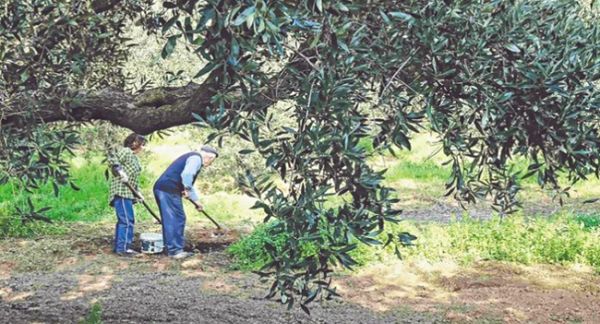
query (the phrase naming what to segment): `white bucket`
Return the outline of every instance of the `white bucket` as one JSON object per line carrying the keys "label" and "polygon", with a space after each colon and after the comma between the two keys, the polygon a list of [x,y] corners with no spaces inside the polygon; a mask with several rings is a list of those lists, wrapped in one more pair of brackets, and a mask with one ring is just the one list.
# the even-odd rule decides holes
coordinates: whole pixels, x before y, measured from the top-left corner
{"label": "white bucket", "polygon": [[162,253],[164,248],[163,237],[161,233],[143,233],[140,235],[141,247],[141,253],[152,254]]}

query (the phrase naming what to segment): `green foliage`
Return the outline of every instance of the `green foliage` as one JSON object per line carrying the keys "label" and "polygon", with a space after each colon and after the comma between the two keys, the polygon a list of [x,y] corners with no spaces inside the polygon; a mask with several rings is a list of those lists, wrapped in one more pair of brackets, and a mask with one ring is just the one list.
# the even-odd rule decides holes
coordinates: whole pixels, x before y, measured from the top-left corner
{"label": "green foliage", "polygon": [[421,182],[437,182],[437,184],[443,184],[450,174],[450,170],[434,163],[430,161],[419,162],[419,163],[408,160],[398,160],[393,166],[389,168],[385,174],[386,181],[396,181],[402,179],[409,179]]}
{"label": "green foliage", "polygon": [[[282,253],[286,242],[289,238],[286,234],[275,230],[277,221],[273,221],[268,223],[258,225],[251,233],[228,247],[227,252],[234,257],[234,264],[232,268],[247,271],[258,271],[273,261],[271,256],[268,252],[267,245],[272,246],[278,252]],[[362,266],[374,260],[375,257],[367,245],[362,244],[348,254],[356,261],[356,266]],[[301,253],[302,257],[309,257],[313,255],[317,252],[317,248],[314,243],[307,241],[301,242]]]}
{"label": "green foliage", "polygon": [[[453,177],[447,188],[458,198],[471,201],[484,195],[493,195],[496,209],[512,212],[517,205],[515,196],[519,189],[516,177],[536,175],[540,184],[554,189],[559,187],[557,173],[562,168],[570,170],[570,181],[583,178],[592,171],[598,171],[598,156],[591,152],[598,146],[597,116],[598,92],[594,83],[598,75],[598,55],[595,46],[583,46],[586,39],[598,44],[598,25],[590,23],[597,17],[589,17],[577,1],[521,1],[510,5],[491,2],[483,5],[478,2],[453,3],[446,7],[442,2],[433,2],[416,15],[407,10],[403,20],[412,26],[407,41],[414,39],[423,43],[412,46],[421,53],[415,57],[427,57],[419,67],[426,86],[416,91],[426,97],[426,110],[433,128],[443,136],[444,153],[452,158]],[[532,159],[527,172],[519,174],[507,168],[507,162],[513,156],[524,156]],[[442,31],[436,27],[441,18],[444,22]],[[552,40],[553,36],[560,40],[559,44]],[[578,76],[573,79],[567,78],[574,73]]]}
{"label": "green foliage", "polygon": [[[208,62],[200,72],[214,86],[213,109],[198,118],[203,124],[238,134],[253,145],[285,184],[285,189],[275,186],[270,177],[257,177],[250,172],[239,180],[246,192],[260,199],[255,207],[263,209],[268,218],[281,219],[280,231],[290,236],[281,250],[267,247],[273,261],[269,266],[277,279],[269,296],[279,293],[282,302],[294,303],[294,292],[300,292],[303,306],[328,287],[324,282],[334,259],[348,268],[356,264],[349,254],[356,240],[375,244],[385,222],[397,220],[390,189],[382,183],[383,176],[364,163],[371,154],[394,146],[411,149],[410,133],[418,130],[426,116],[433,131],[441,135],[444,154],[450,157],[451,178],[446,184],[447,194],[469,203],[491,195],[494,208],[503,213],[516,211],[520,177],[537,175],[539,184],[558,190],[558,170],[567,169],[573,182],[600,170],[598,151],[600,140],[597,132],[599,95],[594,83],[600,74],[598,47],[600,32],[576,1],[525,1],[513,3],[472,1],[354,2],[333,1],[325,3],[308,1],[293,5],[283,2],[267,3],[259,0],[246,2],[208,1],[198,15],[213,20],[201,19],[196,25],[184,23],[195,13],[183,4],[172,5],[172,13],[179,23],[163,27],[170,37],[164,49],[171,48],[178,35],[196,46]],[[294,122],[266,135],[264,129],[271,129],[269,115],[258,100],[264,100],[262,86],[268,86],[272,77],[292,85],[295,91],[285,98],[291,101]],[[512,156],[522,156],[532,160],[524,174],[507,167]],[[300,241],[313,241],[319,251],[314,258],[300,258]],[[274,77],[265,64],[287,55],[293,58]],[[372,118],[359,108],[360,103],[371,102],[375,94],[379,116]],[[335,207],[326,206],[327,195],[352,195]],[[364,142],[374,132],[373,151],[366,151]]]}
{"label": "green foliage", "polygon": [[85,221],[94,221],[101,220],[111,213],[111,208],[108,204],[108,183],[104,176],[104,171],[106,168],[101,162],[101,158],[96,157],[90,160],[78,159],[73,160],[71,170],[73,179],[81,190],[75,190],[71,188],[64,188],[58,192],[57,197],[53,193],[53,186],[50,184],[43,185],[33,194],[29,194],[17,191],[17,187],[12,185],[0,186],[0,196],[3,200],[7,210],[22,206],[26,207],[28,198],[30,198],[38,204],[51,208],[43,213],[53,221],[72,221],[76,220]]}
{"label": "green foliage", "polygon": [[287,238],[285,234],[281,233],[274,234],[272,229],[274,224],[274,222],[258,225],[250,235],[244,237],[240,240],[230,246],[227,250],[231,255],[235,257],[235,261],[234,268],[237,269],[249,271],[257,271],[272,261],[271,257],[267,252],[265,248],[266,244],[269,244],[274,247],[277,251],[281,252],[285,241]]}
{"label": "green foliage", "polygon": [[[465,264],[481,260],[507,261],[525,264],[565,264],[577,262],[592,266],[600,270],[600,231],[596,228],[590,230],[583,227],[577,219],[569,215],[562,215],[552,218],[527,218],[518,215],[503,219],[496,217],[488,221],[478,221],[469,218],[447,224],[402,222],[387,228],[379,237],[383,241],[388,234],[395,235],[408,232],[415,234],[418,238],[413,246],[400,249],[401,256],[406,259],[423,258],[430,260],[452,259]],[[229,251],[234,257],[238,268],[244,270],[257,270],[271,261],[265,251],[265,242],[275,243],[278,249],[282,249],[281,242],[286,239],[282,236],[275,237],[262,227],[258,227],[254,232],[231,247]],[[351,254],[357,261],[357,265],[361,266],[396,255],[393,247],[370,246],[365,244],[360,244]]]}
{"label": "green foliage", "polygon": [[0,129],[0,185],[5,184],[9,179],[18,181],[19,188],[30,192],[49,182],[53,183],[55,194],[60,186],[70,183],[66,160],[79,142],[78,132],[72,124],[64,123],[46,124],[52,120],[41,121],[44,117],[34,113],[42,107],[47,111],[55,109],[65,112],[80,102],[80,92],[109,85],[122,87],[123,83],[120,66],[127,58],[128,47],[114,44],[126,41],[121,32],[129,19],[144,12],[145,6],[144,1],[130,1],[108,4],[101,1],[83,4],[74,4],[70,1],[31,0],[27,1],[5,1],[0,13],[0,95],[0,113],[2,125]]}
{"label": "green foliage", "polygon": [[[417,247],[404,251],[411,257],[424,257],[430,259],[438,259],[451,258],[463,262],[470,262],[478,260],[492,260],[516,262],[525,264],[540,263],[561,264],[578,262],[591,265],[599,269],[598,257],[597,253],[600,246],[600,232],[596,230],[585,230],[582,225],[569,215],[561,215],[551,218],[540,217],[535,219],[518,216],[503,219],[496,217],[488,221],[480,221],[469,219],[453,222],[448,225],[430,224],[414,226],[409,229],[419,237]],[[394,231],[406,230],[406,228],[399,228]]]}
{"label": "green foliage", "polygon": [[600,272],[600,247],[597,243],[596,245],[589,244],[589,245],[584,252],[584,256],[587,261],[590,265],[594,266],[597,271]]}
{"label": "green foliage", "polygon": [[582,213],[583,214],[578,214],[575,216],[575,220],[584,226],[584,228],[594,230],[592,229],[600,228],[600,214],[598,213],[594,213],[590,214]]}
{"label": "green foliage", "polygon": [[368,155],[370,155],[374,153],[375,151],[375,149],[373,145],[373,139],[370,137],[367,137],[360,139],[357,145],[358,148],[364,150],[364,152]]}
{"label": "green foliage", "polygon": [[0,238],[28,238],[52,235],[58,235],[66,233],[67,229],[61,224],[49,224],[41,222],[29,222],[23,223],[23,219],[18,215],[5,214],[1,209],[0,211]]}
{"label": "green foliage", "polygon": [[[6,185],[10,180],[18,192],[32,193],[44,185],[52,186],[50,192],[57,196],[60,186],[70,184],[73,189],[77,189],[73,182],[69,180],[70,174],[65,158],[72,155],[79,141],[75,131],[71,128],[54,127],[44,125],[34,129],[6,127],[0,128],[0,186]],[[26,219],[35,214],[33,210],[41,209],[33,206],[30,199],[29,213],[18,209],[22,218]]]}
{"label": "green foliage", "polygon": [[81,324],[102,324],[102,310],[101,305],[97,302],[92,305],[92,306],[89,312],[84,319],[84,320],[79,323]]}
{"label": "green foliage", "polygon": [[[21,219],[21,216],[14,212],[16,208],[27,209],[28,205],[27,201],[30,199],[39,205],[48,207],[42,214],[54,222],[73,221],[91,222],[114,218],[114,210],[108,205],[108,193],[109,185],[104,173],[107,168],[102,157],[96,155],[85,158],[75,158],[69,161],[72,180],[78,186],[79,190],[68,187],[61,188],[55,197],[53,185],[49,183],[41,186],[33,195],[20,191],[17,184],[9,183],[0,187],[0,216],[9,219]],[[156,175],[144,171],[140,178],[144,188],[150,188]],[[136,206],[136,216],[138,220],[152,218],[142,206]],[[148,189],[143,192],[150,200],[150,205],[154,206],[153,197]],[[19,226],[18,222],[11,221],[10,223],[14,230]]]}
{"label": "green foliage", "polygon": [[116,147],[122,146],[124,139],[132,132],[128,130],[105,122],[96,122],[94,123],[82,125],[78,130],[82,145],[78,146],[77,157],[83,157],[87,159],[92,159],[103,153],[106,154]]}

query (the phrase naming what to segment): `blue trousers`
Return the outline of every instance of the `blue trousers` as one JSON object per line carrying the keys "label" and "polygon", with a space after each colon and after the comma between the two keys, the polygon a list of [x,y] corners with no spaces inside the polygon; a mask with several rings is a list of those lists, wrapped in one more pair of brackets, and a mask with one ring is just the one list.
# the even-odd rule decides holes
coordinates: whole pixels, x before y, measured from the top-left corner
{"label": "blue trousers", "polygon": [[155,198],[161,214],[163,239],[166,249],[168,255],[173,255],[183,251],[185,239],[184,234],[186,219],[181,195],[173,193],[166,192],[155,188],[154,191]]}
{"label": "blue trousers", "polygon": [[114,252],[119,253],[124,252],[132,245],[134,234],[134,225],[135,223],[132,199],[123,198],[118,196],[114,198],[113,202],[117,217],[117,221],[115,231]]}

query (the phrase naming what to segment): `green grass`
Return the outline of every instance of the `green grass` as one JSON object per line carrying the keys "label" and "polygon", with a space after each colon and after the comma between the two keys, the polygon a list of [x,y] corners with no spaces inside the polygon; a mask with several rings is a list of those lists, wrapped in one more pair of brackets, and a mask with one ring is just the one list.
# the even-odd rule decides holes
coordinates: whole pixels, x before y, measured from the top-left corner
{"label": "green grass", "polygon": [[[251,209],[255,202],[254,198],[223,192],[219,192],[209,195],[201,195],[200,199],[204,206],[205,210],[210,216],[226,225],[235,226],[251,226],[261,222],[264,217],[263,210]],[[188,208],[187,213],[199,213],[191,208],[191,204],[186,204]],[[205,221],[211,226],[210,221],[206,220]],[[204,216],[198,216],[203,219]]]}
{"label": "green grass", "polygon": [[450,170],[438,165],[431,161],[426,161],[419,163],[408,160],[399,160],[396,164],[389,168],[385,175],[386,177],[386,181],[392,182],[407,179],[420,182],[432,182],[439,183],[442,187],[444,182],[450,177]]}
{"label": "green grass", "polygon": [[468,263],[480,260],[488,260],[507,261],[525,264],[535,264],[539,263],[556,264],[581,263],[594,267],[600,271],[600,230],[586,230],[571,214],[564,214],[549,218],[528,218],[518,215],[501,219],[497,217],[487,221],[466,220],[453,222],[446,226],[439,224],[428,224],[420,226],[402,224],[392,231],[409,231],[419,237],[416,247],[405,249],[405,253],[410,256],[417,256],[435,260],[450,258],[459,262]]}
{"label": "green grass", "polygon": [[65,231],[60,223],[74,221],[95,222],[104,219],[112,215],[112,210],[107,201],[108,197],[108,184],[104,177],[105,168],[101,163],[101,158],[86,160],[76,158],[72,160],[72,180],[81,189],[78,191],[68,186],[61,187],[58,196],[54,196],[54,190],[50,183],[44,185],[29,196],[37,211],[43,207],[50,207],[51,209],[43,213],[55,223],[49,224],[37,222],[22,224],[21,219],[15,212],[16,207],[29,211],[27,200],[28,195],[24,192],[19,192],[15,183],[10,183],[0,187],[0,235],[7,237],[28,237],[61,233]]}
{"label": "green grass", "polygon": [[[585,228],[580,221],[580,217],[566,214],[550,218],[527,218],[519,215],[501,219],[497,217],[487,221],[479,221],[467,219],[446,224],[403,222],[396,225],[389,225],[379,238],[383,241],[389,232],[396,235],[402,232],[410,232],[418,237],[415,246],[400,249],[404,258],[424,258],[430,260],[440,260],[451,259],[463,264],[467,264],[481,260],[507,261],[523,264],[562,264],[579,263],[589,265],[600,271],[600,228]],[[269,261],[264,255],[264,244],[272,239],[260,226],[255,232],[244,238],[229,249],[240,269],[256,270]],[[362,265],[395,257],[393,247],[382,248],[374,246],[361,245],[350,254]]]}
{"label": "green grass", "polygon": [[[58,197],[54,196],[52,185],[49,183],[44,185],[33,194],[29,196],[37,208],[46,207],[52,208],[44,214],[55,221],[99,221],[112,211],[108,203],[108,183],[104,177],[104,170],[107,168],[101,164],[99,158],[95,158],[89,161],[74,159],[72,165],[71,173],[72,171],[73,182],[81,189],[78,191],[68,186],[60,188]],[[9,212],[16,206],[23,208],[27,208],[27,195],[22,192],[16,192],[16,187],[13,183],[5,186],[0,187],[0,198],[3,202],[2,204],[4,213]]]}
{"label": "green grass", "polygon": [[101,324],[102,322],[101,318],[102,316],[102,312],[101,305],[97,302],[92,305],[92,306],[89,312],[85,318],[79,323],[84,324]]}
{"label": "green grass", "polygon": [[579,223],[583,225],[584,228],[592,230],[600,227],[600,213],[592,213],[590,214],[584,213],[580,214],[577,214],[574,219]]}
{"label": "green grass", "polygon": [[19,216],[10,214],[7,216],[3,216],[0,220],[0,237],[2,239],[11,237],[16,238],[25,238],[47,236],[61,235],[67,233],[68,229],[61,223],[48,224],[44,222],[29,222],[23,223]]}

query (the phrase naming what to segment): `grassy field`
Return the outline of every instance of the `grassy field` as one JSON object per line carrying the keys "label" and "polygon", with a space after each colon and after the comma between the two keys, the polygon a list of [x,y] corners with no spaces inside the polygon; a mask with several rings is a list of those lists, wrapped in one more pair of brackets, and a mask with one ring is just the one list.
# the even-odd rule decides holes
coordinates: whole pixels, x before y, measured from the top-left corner
{"label": "grassy field", "polygon": [[[550,217],[526,218],[521,214],[502,219],[498,217],[483,221],[470,219],[456,220],[448,224],[424,223],[405,221],[398,224],[389,224],[379,238],[383,243],[389,233],[395,236],[400,233],[408,232],[418,237],[414,246],[399,248],[402,258],[410,261],[419,260],[428,260],[434,262],[450,261],[462,265],[468,265],[482,261],[505,261],[528,265],[535,264],[579,264],[592,267],[600,273],[600,213],[592,214],[573,214],[565,213]],[[270,235],[268,224],[259,226],[255,231],[230,247],[229,251],[236,259],[235,267],[244,270],[258,270],[264,265],[271,261],[264,249],[266,243],[280,248],[286,237]],[[397,260],[392,244],[386,247],[365,245],[358,242],[358,248],[350,253],[360,267]]]}

